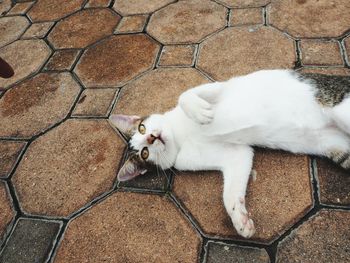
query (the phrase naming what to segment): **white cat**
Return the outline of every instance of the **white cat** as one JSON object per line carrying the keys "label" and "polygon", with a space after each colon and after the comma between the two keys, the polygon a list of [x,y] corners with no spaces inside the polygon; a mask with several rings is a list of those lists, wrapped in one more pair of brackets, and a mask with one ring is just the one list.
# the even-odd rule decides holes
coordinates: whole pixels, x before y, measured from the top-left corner
{"label": "white cat", "polygon": [[[109,121],[129,138],[130,153],[129,158],[120,170],[118,176],[119,181],[128,180],[146,172],[149,164],[155,164],[164,169],[174,166],[178,170],[221,170],[224,178],[223,198],[225,207],[237,232],[244,237],[249,238],[255,233],[253,221],[249,218],[245,205],[246,188],[252,166],[253,154],[252,145],[286,150],[295,153],[303,153],[326,156],[332,159],[346,169],[350,169],[350,100],[347,96],[350,88],[350,78],[313,75],[308,75],[314,80],[302,79],[300,75],[288,70],[264,70],[223,82],[205,84],[186,91],[179,98],[179,104],[173,109],[163,114],[153,114],[146,118],[136,116],[112,115]],[[343,87],[335,86],[335,82],[340,83]]]}

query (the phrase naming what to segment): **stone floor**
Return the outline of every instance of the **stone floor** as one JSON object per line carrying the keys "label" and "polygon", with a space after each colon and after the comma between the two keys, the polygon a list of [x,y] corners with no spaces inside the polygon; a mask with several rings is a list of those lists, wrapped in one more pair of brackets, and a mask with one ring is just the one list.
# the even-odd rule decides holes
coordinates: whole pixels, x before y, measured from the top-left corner
{"label": "stone floor", "polygon": [[143,0],[52,0],[22,1],[0,0],[0,56],[12,65],[16,73],[14,77],[0,80],[0,262],[26,263],[49,262],[218,262],[350,262],[350,177],[326,160],[307,156],[298,156],[283,152],[257,149],[254,167],[258,175],[249,181],[248,207],[256,224],[257,233],[249,241],[236,235],[221,201],[222,177],[216,172],[148,174],[128,183],[119,183],[115,176],[124,158],[125,142],[106,122],[110,113],[143,114],[167,110],[176,104],[177,96],[186,89],[202,83],[224,79],[262,69],[283,68],[328,74],[350,75],[350,0],[344,0]]}

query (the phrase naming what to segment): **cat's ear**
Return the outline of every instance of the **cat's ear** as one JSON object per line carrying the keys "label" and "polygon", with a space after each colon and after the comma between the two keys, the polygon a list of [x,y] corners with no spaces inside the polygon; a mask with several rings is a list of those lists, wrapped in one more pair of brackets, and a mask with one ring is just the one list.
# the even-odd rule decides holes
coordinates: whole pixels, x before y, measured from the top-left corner
{"label": "cat's ear", "polygon": [[132,179],[138,176],[147,172],[147,169],[141,167],[140,162],[135,159],[137,158],[129,157],[119,171],[118,176],[117,176],[119,181],[127,181]]}
{"label": "cat's ear", "polygon": [[141,118],[138,116],[118,115],[111,115],[109,118],[110,123],[126,136],[129,139],[133,134],[137,124],[140,120]]}

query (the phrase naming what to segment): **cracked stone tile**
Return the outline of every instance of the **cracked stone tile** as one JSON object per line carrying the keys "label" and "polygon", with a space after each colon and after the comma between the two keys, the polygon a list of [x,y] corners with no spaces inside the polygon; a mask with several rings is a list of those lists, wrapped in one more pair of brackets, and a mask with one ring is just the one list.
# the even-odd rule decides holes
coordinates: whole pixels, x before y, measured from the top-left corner
{"label": "cracked stone tile", "polygon": [[261,249],[249,247],[243,247],[221,243],[209,242],[207,246],[206,263],[224,263],[222,262],[231,263],[247,263],[245,262],[254,263],[269,263],[270,261],[269,257],[265,249]]}
{"label": "cracked stone tile", "polygon": [[84,0],[62,0],[58,1],[46,0],[38,0],[35,4],[30,10],[27,14],[33,22],[52,21],[60,19],[81,9]]}
{"label": "cracked stone tile", "polygon": [[13,232],[4,249],[0,255],[0,262],[5,263],[25,263],[46,262],[54,243],[56,237],[60,228],[60,223],[56,222],[33,219],[28,219],[20,218],[16,224]]}
{"label": "cracked stone tile", "polygon": [[111,127],[106,120],[87,120],[69,119],[62,124],[35,140],[28,148],[12,179],[19,198],[22,209],[28,213],[32,214],[61,217],[65,217],[76,211],[103,193],[111,189],[114,183],[118,166],[124,150],[124,144],[118,135]]}
{"label": "cracked stone tile", "polygon": [[236,8],[257,7],[261,7],[266,5],[272,1],[270,0],[215,0],[231,8]]}
{"label": "cracked stone tile", "polygon": [[294,43],[291,39],[272,28],[266,27],[255,26],[253,27],[231,27],[224,30],[206,40],[200,44],[199,55],[197,66],[212,76],[215,80],[223,81],[235,76],[244,75],[262,69],[293,68],[296,60]]}
{"label": "cracked stone tile", "polygon": [[263,13],[261,8],[250,8],[248,9],[232,9],[231,11],[229,25],[232,26],[250,25],[263,24]]}
{"label": "cracked stone tile", "polygon": [[164,46],[161,55],[159,63],[159,66],[192,66],[194,62],[195,48],[195,46],[189,45],[178,45],[174,46],[170,45],[168,46]]}
{"label": "cracked stone tile", "polygon": [[[205,77],[196,70],[192,68],[159,68],[148,73],[136,80],[125,86],[122,90],[113,112],[117,114],[122,114],[146,116],[152,113],[164,112],[176,106],[179,95],[186,90],[195,86],[210,82]],[[157,100],[153,100],[156,96]]]}
{"label": "cracked stone tile", "polygon": [[29,26],[30,24],[28,20],[25,17],[21,16],[14,16],[12,17],[4,17],[0,18],[0,36],[1,34],[0,43],[0,47],[2,47],[14,41],[20,37]]}
{"label": "cracked stone tile", "polygon": [[31,74],[37,72],[42,65],[46,62],[51,53],[51,50],[43,40],[35,39],[30,40],[19,40],[0,49],[0,55],[3,59],[9,63],[14,70],[15,74],[14,76],[8,79],[0,79],[0,87],[5,89],[9,86],[25,78]]}
{"label": "cracked stone tile", "polygon": [[108,7],[110,5],[111,1],[112,0],[89,0],[85,7],[85,8],[94,7]]}
{"label": "cracked stone tile", "polygon": [[116,30],[115,29],[115,33],[125,33],[129,32],[131,33],[138,32],[142,32],[146,23],[148,16],[146,15],[136,15],[138,16],[133,16],[123,17]]}
{"label": "cracked stone tile", "polygon": [[348,63],[350,66],[350,37],[347,37],[344,41],[345,50],[347,54]]}
{"label": "cracked stone tile", "polygon": [[17,162],[18,159],[26,144],[25,142],[11,141],[0,141],[0,177],[3,178],[8,177]]}
{"label": "cracked stone tile", "polygon": [[74,14],[60,21],[49,34],[48,39],[56,49],[71,48],[83,48],[107,36],[112,34],[120,19],[120,16],[107,9],[85,9]]}
{"label": "cracked stone tile", "polygon": [[16,3],[14,7],[6,14],[8,15],[21,15],[25,14],[34,3],[35,2],[24,2],[22,3]]}
{"label": "cracked stone tile", "polygon": [[170,3],[175,2],[175,0],[155,0],[151,1],[147,0],[119,0],[114,2],[113,9],[124,16],[126,15],[141,14],[151,13],[160,8]]}
{"label": "cracked stone tile", "polygon": [[341,54],[340,47],[338,43],[333,41],[308,40],[307,40],[302,40],[300,43],[302,64],[305,65],[344,65],[343,60]]}
{"label": "cracked stone tile", "polygon": [[160,47],[159,45],[145,34],[137,34],[135,35],[115,35],[87,49],[82,56],[75,70],[76,73],[86,87],[120,87],[128,81],[153,67]]}
{"label": "cracked stone tile", "polygon": [[350,227],[349,229],[350,212],[347,211],[322,210],[295,230],[278,245],[277,256],[277,263],[288,262],[296,262],[311,263],[315,262],[324,263],[330,263],[347,262],[350,249]]}
{"label": "cracked stone tile", "polygon": [[69,73],[41,73],[32,78],[22,82],[9,90],[5,94],[0,100],[0,121],[2,124],[0,127],[0,137],[10,137],[29,138],[47,129],[56,123],[64,119],[67,115],[80,91],[80,87]]}
{"label": "cracked stone tile", "polygon": [[197,43],[205,37],[226,26],[226,19],[228,10],[224,7],[214,2],[199,0],[190,0],[188,1],[181,1],[166,7],[154,13],[149,22],[147,28],[147,32],[158,40],[164,44],[189,43]]}
{"label": "cracked stone tile", "polygon": [[117,262],[176,262],[189,263],[198,262],[201,239],[184,216],[168,198],[156,195],[141,194],[124,192],[117,192],[107,198],[70,222],[67,230],[61,243],[54,261],[55,263],[68,262],[74,263],[83,262]]}
{"label": "cracked stone tile", "polygon": [[4,0],[0,2],[0,17],[4,14],[9,10],[10,10],[12,2],[11,0]]}
{"label": "cracked stone tile", "polygon": [[298,72],[307,73],[323,74],[330,75],[342,75],[344,76],[349,75],[350,77],[350,69],[346,68],[336,67],[331,68],[327,67],[304,67]]}
{"label": "cracked stone tile", "polygon": [[44,38],[48,31],[50,30],[54,23],[52,22],[44,22],[42,23],[36,23],[32,24],[22,37],[22,39],[35,38]]}
{"label": "cracked stone tile", "polygon": [[350,19],[349,12],[350,14],[350,2],[346,0],[331,1],[325,0],[314,1],[302,0],[288,0],[286,1],[272,1],[271,5],[268,6],[269,19],[269,23],[281,30],[287,32],[295,37],[337,37],[343,34],[349,29]]}
{"label": "cracked stone tile", "polygon": [[49,60],[45,67],[45,70],[68,70],[68,71],[72,69],[72,67],[81,51],[72,49],[73,50],[57,50]]}
{"label": "cracked stone tile", "polygon": [[71,116],[94,116],[107,117],[110,110],[117,91],[116,89],[85,89],[82,93]]}
{"label": "cracked stone tile", "polygon": [[[251,240],[267,244],[270,243],[298,221],[312,207],[312,197],[309,170],[309,161],[307,157],[303,156],[298,156],[278,151],[267,151],[257,150],[255,155],[254,168],[257,172],[256,180],[250,180],[246,199],[247,203],[247,209],[255,223],[256,231]],[[222,196],[222,191],[223,179],[219,172],[197,172],[195,173],[185,172],[175,176],[173,190],[175,195],[191,213],[198,223],[206,235],[237,240],[244,239],[236,234],[230,218],[227,213],[223,205]]]}
{"label": "cracked stone tile", "polygon": [[[0,212],[1,210],[0,217],[0,246],[2,243],[2,241],[5,235],[10,229],[10,225],[14,218],[16,213],[12,205],[12,200],[8,191],[6,188],[5,183],[4,183],[0,181]],[[0,258],[0,262],[2,262],[1,257]]]}

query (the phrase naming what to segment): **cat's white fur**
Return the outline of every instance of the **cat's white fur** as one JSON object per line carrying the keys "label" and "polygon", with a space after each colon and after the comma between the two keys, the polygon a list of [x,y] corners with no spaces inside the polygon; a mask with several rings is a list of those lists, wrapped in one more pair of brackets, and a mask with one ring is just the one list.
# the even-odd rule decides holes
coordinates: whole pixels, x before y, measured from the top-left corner
{"label": "cat's white fur", "polygon": [[[310,83],[300,81],[295,75],[286,70],[266,70],[256,72],[248,75],[231,79],[225,82],[219,82],[202,85],[186,91],[180,96],[178,105],[173,109],[163,114],[153,114],[143,122],[147,131],[144,135],[136,132],[130,140],[131,145],[136,149],[141,149],[146,146],[149,150],[149,159],[165,169],[173,166],[179,170],[219,170],[223,172],[224,180],[223,198],[225,207],[232,220],[234,226],[239,234],[245,237],[251,237],[255,231],[253,221],[249,218],[245,205],[246,188],[252,166],[253,154],[252,145],[286,150],[295,153],[303,153],[319,155],[325,155],[335,151],[342,151],[349,152],[350,144],[349,134],[350,130],[350,98],[345,99],[342,103],[333,108],[326,108],[317,103],[314,95],[316,91]],[[151,144],[147,143],[147,137],[151,135],[161,136],[165,144],[158,140]]]}

